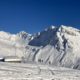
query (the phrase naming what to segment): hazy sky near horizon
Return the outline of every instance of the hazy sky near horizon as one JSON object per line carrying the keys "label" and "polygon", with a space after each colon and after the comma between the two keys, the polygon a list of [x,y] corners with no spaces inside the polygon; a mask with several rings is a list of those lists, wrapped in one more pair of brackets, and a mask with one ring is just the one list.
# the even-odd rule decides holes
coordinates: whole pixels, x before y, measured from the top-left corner
{"label": "hazy sky near horizon", "polygon": [[51,25],[58,26],[63,25],[72,26],[80,29],[80,0],[0,0],[0,30],[7,31],[7,32],[16,33],[23,30],[30,33],[35,33],[42,30]]}

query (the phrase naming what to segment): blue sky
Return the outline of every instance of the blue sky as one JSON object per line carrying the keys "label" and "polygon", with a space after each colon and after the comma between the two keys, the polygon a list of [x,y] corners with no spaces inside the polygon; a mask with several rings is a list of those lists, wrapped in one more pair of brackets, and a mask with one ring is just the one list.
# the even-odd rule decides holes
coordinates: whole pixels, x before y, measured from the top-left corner
{"label": "blue sky", "polygon": [[63,25],[61,24],[66,25],[76,27],[80,29],[80,0],[0,0],[0,30],[2,30],[13,33],[16,33],[23,30],[30,33],[35,33],[42,30],[51,25],[58,26]]}

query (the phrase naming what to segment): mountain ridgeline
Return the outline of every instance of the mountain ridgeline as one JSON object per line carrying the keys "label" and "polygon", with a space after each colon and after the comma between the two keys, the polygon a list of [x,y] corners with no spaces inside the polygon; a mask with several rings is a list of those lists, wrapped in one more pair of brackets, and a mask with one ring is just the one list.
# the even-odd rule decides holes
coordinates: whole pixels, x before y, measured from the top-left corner
{"label": "mountain ridgeline", "polygon": [[39,32],[35,34],[29,34],[23,31],[19,33],[15,34],[11,34],[3,31],[0,31],[0,55],[1,57],[8,56],[17,56],[21,58],[22,60],[22,62],[32,62],[48,64],[56,66],[69,67],[69,68],[80,69],[80,30],[72,27],[69,27],[62,25],[59,27],[52,26],[48,28],[41,32]]}

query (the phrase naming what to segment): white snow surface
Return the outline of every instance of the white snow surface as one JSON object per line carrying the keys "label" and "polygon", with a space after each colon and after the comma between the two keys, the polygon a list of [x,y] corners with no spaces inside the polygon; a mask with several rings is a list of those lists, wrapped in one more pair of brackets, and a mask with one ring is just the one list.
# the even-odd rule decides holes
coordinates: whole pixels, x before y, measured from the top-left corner
{"label": "white snow surface", "polygon": [[80,80],[80,71],[78,70],[70,69],[66,68],[58,67],[47,65],[38,64],[34,63],[36,64],[30,63],[25,64],[23,63],[0,63],[0,80]]}

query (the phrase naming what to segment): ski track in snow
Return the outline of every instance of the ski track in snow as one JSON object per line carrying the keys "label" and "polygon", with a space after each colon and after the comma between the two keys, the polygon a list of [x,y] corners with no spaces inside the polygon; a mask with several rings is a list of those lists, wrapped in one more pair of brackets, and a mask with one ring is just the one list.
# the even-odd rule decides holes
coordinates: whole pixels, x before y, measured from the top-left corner
{"label": "ski track in snow", "polygon": [[34,64],[26,63],[28,64],[20,63],[0,63],[0,80],[80,80],[80,71],[79,70],[75,70],[66,68],[58,67],[53,67],[48,65]]}

